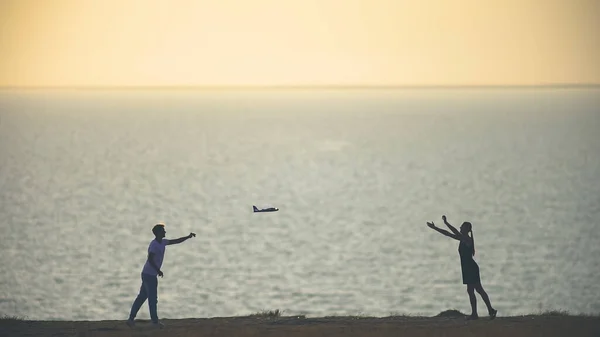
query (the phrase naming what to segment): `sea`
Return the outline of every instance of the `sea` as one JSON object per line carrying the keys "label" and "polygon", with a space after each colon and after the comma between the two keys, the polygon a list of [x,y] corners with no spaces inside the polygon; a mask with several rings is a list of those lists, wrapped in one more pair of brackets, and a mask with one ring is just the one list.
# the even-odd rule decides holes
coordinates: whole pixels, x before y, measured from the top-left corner
{"label": "sea", "polygon": [[[442,214],[457,228],[465,221],[471,222],[482,283],[500,317],[560,311],[576,314],[600,314],[600,87],[474,88],[174,89],[7,89],[0,91],[0,315],[35,320],[125,320],[142,283],[140,277],[155,223],[164,222],[168,239],[195,233],[196,237],[166,249],[158,293],[158,311],[161,318],[199,318],[239,316],[278,310],[284,315],[327,316],[432,316],[451,308],[470,314],[469,299],[461,277],[458,242],[426,227],[427,220],[444,229]],[[280,208],[278,212],[254,213],[252,206]],[[479,315],[487,316],[486,306],[478,295]],[[137,318],[148,319],[148,307],[144,304]]]}

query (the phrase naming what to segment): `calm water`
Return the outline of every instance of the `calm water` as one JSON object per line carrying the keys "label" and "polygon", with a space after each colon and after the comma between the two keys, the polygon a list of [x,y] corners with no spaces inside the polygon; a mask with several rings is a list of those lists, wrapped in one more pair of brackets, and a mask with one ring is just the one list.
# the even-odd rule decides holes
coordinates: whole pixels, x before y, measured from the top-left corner
{"label": "calm water", "polygon": [[[0,314],[25,316],[31,319],[125,319],[140,286],[140,275],[154,222],[165,221],[170,239],[196,232],[197,238],[167,249],[163,270],[166,276],[159,281],[159,315],[164,318],[231,316],[277,309],[308,316],[417,314],[432,315],[453,308],[469,313],[469,301],[461,279],[457,243],[427,228],[425,222],[447,215],[453,225],[472,221],[483,285],[502,316],[560,309],[583,313],[600,313],[600,89],[493,90],[285,91],[0,91],[0,197],[2,272],[0,276]],[[279,207],[278,213],[252,214],[252,204]],[[149,318],[146,304],[137,317]],[[478,298],[481,314],[486,315],[484,303]]]}

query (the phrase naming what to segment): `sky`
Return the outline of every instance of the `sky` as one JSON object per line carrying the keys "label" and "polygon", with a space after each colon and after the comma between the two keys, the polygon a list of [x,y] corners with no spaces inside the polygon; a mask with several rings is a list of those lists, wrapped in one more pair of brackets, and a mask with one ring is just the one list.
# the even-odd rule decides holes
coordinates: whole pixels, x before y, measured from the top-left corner
{"label": "sky", "polygon": [[402,86],[600,84],[600,0],[217,0],[0,0],[0,86],[270,86],[350,85]]}

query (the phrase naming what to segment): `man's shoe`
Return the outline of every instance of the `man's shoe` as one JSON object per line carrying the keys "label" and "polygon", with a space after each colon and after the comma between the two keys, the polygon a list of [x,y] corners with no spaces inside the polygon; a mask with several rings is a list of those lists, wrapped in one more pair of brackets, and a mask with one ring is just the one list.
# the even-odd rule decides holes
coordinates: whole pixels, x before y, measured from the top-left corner
{"label": "man's shoe", "polygon": [[469,320],[476,320],[478,319],[478,315],[471,315],[469,316],[468,316],[464,319]]}

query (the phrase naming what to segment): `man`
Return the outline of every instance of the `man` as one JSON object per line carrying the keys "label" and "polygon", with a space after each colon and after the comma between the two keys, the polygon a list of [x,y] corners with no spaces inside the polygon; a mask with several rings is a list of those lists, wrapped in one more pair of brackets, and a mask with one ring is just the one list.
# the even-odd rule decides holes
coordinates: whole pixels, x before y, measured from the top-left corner
{"label": "man", "polygon": [[148,250],[148,257],[141,274],[142,284],[139,293],[132,306],[127,324],[131,327],[135,325],[134,320],[140,308],[147,298],[152,322],[155,326],[161,328],[165,326],[158,321],[157,308],[157,296],[158,280],[157,276],[163,277],[164,273],[160,270],[163,261],[166,245],[179,244],[195,236],[195,233],[191,233],[187,236],[172,240],[164,239],[166,232],[163,224],[159,223],[151,229],[156,238],[151,241]]}

